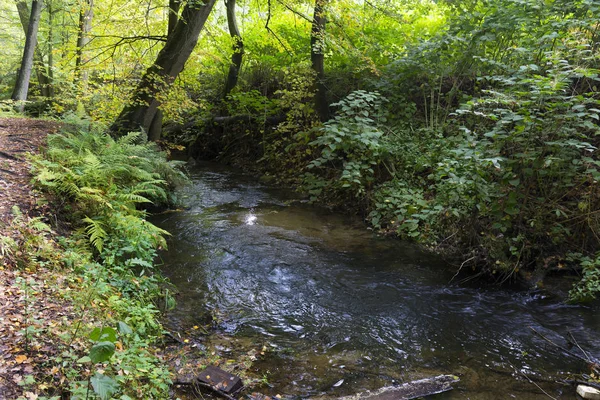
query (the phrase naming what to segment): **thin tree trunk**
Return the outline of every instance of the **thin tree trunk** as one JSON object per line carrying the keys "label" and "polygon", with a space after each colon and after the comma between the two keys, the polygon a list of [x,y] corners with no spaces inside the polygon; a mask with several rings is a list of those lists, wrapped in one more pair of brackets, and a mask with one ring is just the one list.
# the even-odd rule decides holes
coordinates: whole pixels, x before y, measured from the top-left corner
{"label": "thin tree trunk", "polygon": [[[48,1],[48,23],[49,27],[48,32],[48,58],[47,67],[40,65],[40,68],[43,68],[44,73],[42,74],[46,82],[41,86],[46,89],[47,97],[54,98],[53,73],[53,51],[54,33],[53,29],[54,25],[54,12],[52,5],[52,1]],[[39,81],[39,74],[38,79]]]}
{"label": "thin tree trunk", "polygon": [[[179,12],[181,4],[181,0],[169,0],[169,12],[168,17],[167,36],[167,40],[172,36],[178,21],[179,21]],[[156,141],[160,139],[162,134],[163,116],[163,112],[159,107],[156,112],[148,129],[148,140],[152,141]]]}
{"label": "thin tree trunk", "polygon": [[325,31],[326,24],[325,9],[328,0],[315,0],[314,13],[311,34],[311,59],[312,69],[316,72],[315,97],[315,107],[321,121],[326,121],[329,116],[329,107],[326,98],[326,88],[324,84],[325,75],[324,71]]}
{"label": "thin tree trunk", "polygon": [[[44,65],[42,53],[40,51],[38,47],[35,47],[33,63],[35,67],[40,93],[45,97],[52,97],[53,94],[52,85],[51,73],[49,73],[48,68]],[[26,35],[28,31],[29,25],[30,10],[25,0],[15,0],[21,24]],[[51,13],[50,9],[48,13]]]}
{"label": "thin tree trunk", "polygon": [[233,52],[231,57],[231,61],[224,91],[224,98],[229,94],[237,84],[239,73],[243,59],[244,49],[244,45],[237,23],[235,12],[236,0],[225,0],[226,10],[229,32],[234,42],[233,45]]}
{"label": "thin tree trunk", "polygon": [[117,136],[141,129],[148,132],[159,105],[156,95],[169,88],[183,68],[197,43],[198,37],[214,5],[215,0],[204,0],[200,2],[188,2],[182,11],[181,20],[177,23],[172,35],[168,39],[153,65],[148,68],[135,91],[131,100],[124,108],[111,127],[113,134]]}
{"label": "thin tree trunk", "polygon": [[[42,4],[42,0],[33,0],[31,10],[26,38],[20,70],[19,70],[14,90],[11,98],[16,101],[24,101],[27,99],[27,95],[33,64],[34,51],[36,46],[37,36],[41,14]],[[18,107],[19,111],[23,111],[25,105],[21,104]]]}
{"label": "thin tree trunk", "polygon": [[93,15],[93,6],[94,8],[93,0],[85,0],[83,6],[80,10],[78,35],[76,49],[75,72],[76,79],[80,84],[82,88],[85,88],[88,78],[87,71],[82,70],[82,65],[87,61],[84,56],[84,50],[90,41],[89,32],[91,31]]}

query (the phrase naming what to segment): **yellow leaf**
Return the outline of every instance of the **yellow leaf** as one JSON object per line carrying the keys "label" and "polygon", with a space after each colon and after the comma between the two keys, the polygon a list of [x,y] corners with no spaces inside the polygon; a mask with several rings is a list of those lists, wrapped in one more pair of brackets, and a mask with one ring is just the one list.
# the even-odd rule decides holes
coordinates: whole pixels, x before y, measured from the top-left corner
{"label": "yellow leaf", "polygon": [[16,362],[20,364],[26,361],[27,360],[27,356],[23,355],[20,355],[16,356]]}

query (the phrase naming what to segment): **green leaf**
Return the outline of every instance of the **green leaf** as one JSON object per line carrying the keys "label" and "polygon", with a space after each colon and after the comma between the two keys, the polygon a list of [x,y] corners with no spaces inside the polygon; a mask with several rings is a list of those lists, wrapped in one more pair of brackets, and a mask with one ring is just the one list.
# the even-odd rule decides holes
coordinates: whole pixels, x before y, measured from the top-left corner
{"label": "green leaf", "polygon": [[126,323],[122,321],[118,321],[117,325],[118,331],[122,334],[132,334],[133,332],[133,331]]}
{"label": "green leaf", "polygon": [[78,362],[79,364],[91,362],[91,360],[89,356],[84,356],[77,360],[77,364]]}
{"label": "green leaf", "polygon": [[89,355],[90,358],[93,363],[96,363],[108,361],[115,352],[115,347],[114,343],[108,341],[104,341],[98,343],[91,348]]}
{"label": "green leaf", "polygon": [[115,329],[108,327],[99,328],[97,327],[90,333],[89,338],[94,341],[108,341],[113,343],[117,341],[117,333]]}
{"label": "green leaf", "polygon": [[91,383],[95,393],[103,400],[107,400],[111,398],[113,394],[117,392],[119,388],[118,384],[115,380],[100,373],[96,373],[91,379]]}

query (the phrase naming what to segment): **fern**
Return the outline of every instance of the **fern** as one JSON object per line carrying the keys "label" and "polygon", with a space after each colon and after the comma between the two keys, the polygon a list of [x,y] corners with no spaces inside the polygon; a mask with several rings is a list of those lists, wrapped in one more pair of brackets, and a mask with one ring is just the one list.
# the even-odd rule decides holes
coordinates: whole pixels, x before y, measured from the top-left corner
{"label": "fern", "polygon": [[57,198],[69,201],[72,205],[72,215],[101,257],[113,253],[111,260],[115,260],[114,253],[145,261],[125,264],[137,267],[148,267],[145,262],[152,263],[157,247],[166,247],[165,237],[168,233],[144,220],[145,212],[139,209],[142,205],[152,203],[158,206],[170,204],[170,190],[187,180],[182,172],[176,169],[177,163],[167,162],[164,154],[160,152],[154,143],[140,143],[143,136],[139,131],[116,140],[105,133],[95,132],[91,125],[82,130],[66,131],[48,137],[48,145],[44,159],[34,158],[34,184],[55,194]]}
{"label": "fern", "polygon": [[86,216],[83,220],[84,223],[87,224],[85,230],[89,238],[90,242],[98,251],[98,252],[102,252],[104,242],[107,237],[107,233],[104,229],[101,222],[92,219]]}

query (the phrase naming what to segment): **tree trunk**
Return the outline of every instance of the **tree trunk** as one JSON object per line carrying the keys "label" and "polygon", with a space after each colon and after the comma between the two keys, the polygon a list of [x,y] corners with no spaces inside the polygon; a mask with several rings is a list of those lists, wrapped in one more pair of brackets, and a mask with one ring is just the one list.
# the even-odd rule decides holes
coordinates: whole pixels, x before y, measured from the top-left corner
{"label": "tree trunk", "polygon": [[[172,36],[178,21],[179,21],[179,13],[181,2],[180,0],[169,0],[169,12],[168,16],[167,39]],[[162,134],[163,116],[163,111],[159,108],[158,108],[152,121],[148,129],[148,140],[152,141],[156,141],[160,139]]]}
{"label": "tree trunk", "polygon": [[[38,47],[35,47],[33,63],[35,67],[41,95],[47,97],[52,97],[53,93],[51,75],[48,70],[43,61],[43,57]],[[29,23],[30,11],[26,1],[24,0],[16,0],[16,4],[21,24],[26,35],[29,28]]]}
{"label": "tree trunk", "polygon": [[89,33],[91,31],[93,15],[93,0],[85,0],[83,6],[80,11],[79,20],[79,27],[76,48],[75,71],[76,80],[81,84],[82,88],[86,87],[88,76],[87,71],[82,71],[82,65],[87,61],[84,57],[84,49],[88,44],[90,40]]}
{"label": "tree trunk", "polygon": [[237,23],[235,12],[235,7],[236,3],[235,0],[225,0],[226,10],[229,32],[234,42],[233,47],[233,53],[231,57],[231,61],[224,91],[224,97],[227,97],[228,95],[237,84],[240,69],[244,52],[244,45]]}
{"label": "tree trunk", "polygon": [[167,37],[173,34],[173,32],[179,19],[179,12],[181,4],[181,0],[169,0],[169,9],[168,20]]}
{"label": "tree trunk", "polygon": [[[11,98],[16,101],[24,101],[26,100],[33,63],[34,52],[37,40],[37,35],[41,14],[42,4],[42,0],[33,0],[31,10],[26,38],[20,70],[19,70],[14,90]],[[21,104],[18,107],[19,111],[23,111],[25,105]]]}
{"label": "tree trunk", "polygon": [[[40,85],[45,89],[44,97],[54,97],[53,74],[53,51],[54,33],[53,29],[54,25],[54,14],[55,12],[52,6],[52,0],[47,3],[48,11],[48,23],[49,27],[48,32],[48,58],[47,67],[42,64],[41,61],[38,65],[38,71],[41,67],[43,72],[42,74],[44,78],[45,82],[40,81]],[[38,74],[38,81],[40,77],[39,72]],[[41,92],[44,93],[44,90]]]}
{"label": "tree trunk", "polygon": [[329,107],[326,98],[326,89],[324,84],[325,72],[324,74],[325,28],[326,24],[325,9],[328,0],[315,0],[314,13],[311,34],[311,59],[312,69],[316,72],[315,97],[315,107],[321,121],[326,121],[329,116]]}
{"label": "tree trunk", "polygon": [[203,1],[188,2],[182,12],[181,19],[176,25],[172,34],[168,39],[153,65],[147,69],[136,89],[131,100],[124,108],[111,127],[112,134],[118,136],[141,129],[147,133],[158,109],[159,103],[156,98],[157,94],[168,88],[183,69],[196,44],[200,33],[214,5],[215,0],[201,0]]}

